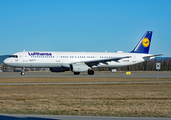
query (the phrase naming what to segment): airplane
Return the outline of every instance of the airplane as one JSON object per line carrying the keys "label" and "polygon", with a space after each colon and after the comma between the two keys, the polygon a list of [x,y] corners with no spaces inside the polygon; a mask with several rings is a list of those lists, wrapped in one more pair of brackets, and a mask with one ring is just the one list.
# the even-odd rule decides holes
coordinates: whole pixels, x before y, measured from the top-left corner
{"label": "airplane", "polygon": [[7,66],[19,67],[23,68],[22,72],[21,70],[21,75],[25,75],[24,69],[26,68],[50,68],[51,73],[52,72],[60,72],[71,71],[75,74],[73,75],[79,75],[81,71],[82,72],[83,72],[87,71],[88,75],[94,75],[94,73],[93,68],[97,68],[100,67],[104,68],[109,67],[113,67],[117,68],[118,67],[128,66],[140,63],[146,61],[150,60],[158,56],[162,55],[163,54],[151,55],[153,54],[149,54],[148,55],[151,42],[152,35],[152,31],[147,31],[144,35],[140,40],[134,49],[128,53],[125,53],[121,51],[113,52],[57,52],[37,51],[25,51],[14,53],[4,60],[4,64],[9,65]]}

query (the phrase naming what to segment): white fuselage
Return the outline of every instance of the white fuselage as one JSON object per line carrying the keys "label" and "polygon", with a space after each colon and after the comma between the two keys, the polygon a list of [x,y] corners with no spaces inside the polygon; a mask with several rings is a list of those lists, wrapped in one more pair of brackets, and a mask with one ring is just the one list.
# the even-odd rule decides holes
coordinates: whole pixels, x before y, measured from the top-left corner
{"label": "white fuselage", "polygon": [[149,60],[154,58],[155,57],[144,58],[142,57],[149,56],[150,56],[150,54],[134,53],[113,52],[58,52],[32,51],[22,51],[24,52],[19,52],[12,54],[18,56],[16,57],[10,57],[4,60],[4,63],[10,66],[19,67],[44,67],[48,68],[59,67],[69,67],[72,63],[88,61],[95,60],[101,60],[110,58],[114,58],[126,56],[131,56],[128,58],[126,58],[115,61],[102,62],[97,65],[92,66],[92,68],[101,67],[120,67],[127,66],[135,64]]}

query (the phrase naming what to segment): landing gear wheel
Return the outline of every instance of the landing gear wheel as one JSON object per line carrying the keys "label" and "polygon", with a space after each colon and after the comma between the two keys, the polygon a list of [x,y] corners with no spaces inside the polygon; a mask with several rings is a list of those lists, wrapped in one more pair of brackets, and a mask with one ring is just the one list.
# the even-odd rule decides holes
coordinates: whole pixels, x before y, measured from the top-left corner
{"label": "landing gear wheel", "polygon": [[25,73],[23,72],[21,72],[21,75],[25,75]]}
{"label": "landing gear wheel", "polygon": [[81,73],[79,72],[74,72],[74,75],[79,75]]}
{"label": "landing gear wheel", "polygon": [[92,70],[88,70],[88,75],[94,75],[94,71]]}

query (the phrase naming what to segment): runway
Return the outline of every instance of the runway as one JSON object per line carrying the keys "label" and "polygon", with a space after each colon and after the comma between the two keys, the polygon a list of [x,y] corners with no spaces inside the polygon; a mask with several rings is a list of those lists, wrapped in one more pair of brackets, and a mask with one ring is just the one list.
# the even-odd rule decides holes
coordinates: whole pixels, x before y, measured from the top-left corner
{"label": "runway", "polygon": [[95,116],[68,116],[52,115],[25,115],[9,114],[0,114],[0,120],[170,120],[170,118],[153,118],[137,117],[105,117],[101,116],[103,117]]}
{"label": "runway", "polygon": [[[135,71],[131,72],[131,75],[126,75],[126,72],[96,72],[96,70],[94,75],[87,75],[87,73],[82,73],[79,75],[73,75],[73,73],[71,72],[58,73],[46,72],[26,72],[26,74],[24,76],[20,75],[20,72],[2,72],[0,73],[0,77],[9,78],[7,77],[12,78],[16,78],[29,77],[33,78],[40,77],[56,77],[60,78],[58,77],[71,78],[157,78],[157,71],[145,71],[137,72]],[[163,71],[159,71],[159,78],[171,78],[171,72]]]}

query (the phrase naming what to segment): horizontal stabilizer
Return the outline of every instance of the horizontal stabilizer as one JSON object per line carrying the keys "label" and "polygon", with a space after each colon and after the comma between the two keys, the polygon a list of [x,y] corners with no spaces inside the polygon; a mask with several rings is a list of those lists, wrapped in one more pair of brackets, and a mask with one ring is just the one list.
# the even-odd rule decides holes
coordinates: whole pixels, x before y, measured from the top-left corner
{"label": "horizontal stabilizer", "polygon": [[156,54],[158,55],[153,55],[142,57],[145,58],[154,57],[158,56],[162,56],[164,54]]}

